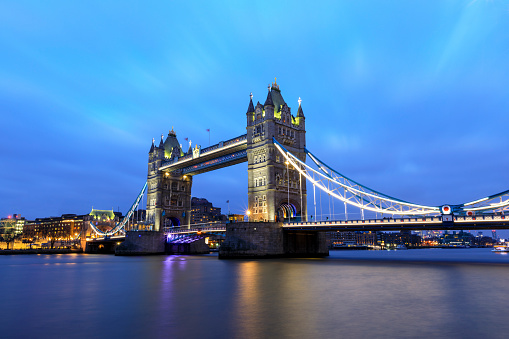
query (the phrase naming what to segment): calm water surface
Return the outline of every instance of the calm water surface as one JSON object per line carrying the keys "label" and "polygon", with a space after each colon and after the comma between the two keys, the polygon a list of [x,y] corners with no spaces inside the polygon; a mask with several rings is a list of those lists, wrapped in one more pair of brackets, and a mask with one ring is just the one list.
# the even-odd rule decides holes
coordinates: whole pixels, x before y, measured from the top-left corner
{"label": "calm water surface", "polygon": [[7,338],[326,338],[507,338],[509,334],[509,256],[492,253],[489,249],[431,249],[400,251],[331,251],[331,257],[324,259],[237,260],[218,260],[216,255],[188,256],[118,257],[106,255],[35,255],[0,256],[0,338]]}

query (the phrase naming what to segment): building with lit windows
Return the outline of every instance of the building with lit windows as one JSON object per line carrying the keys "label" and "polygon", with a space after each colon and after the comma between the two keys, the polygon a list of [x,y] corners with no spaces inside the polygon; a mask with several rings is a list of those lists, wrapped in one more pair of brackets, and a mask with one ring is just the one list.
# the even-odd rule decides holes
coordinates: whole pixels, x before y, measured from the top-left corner
{"label": "building with lit windows", "polygon": [[217,222],[226,221],[226,216],[221,214],[221,208],[214,207],[211,202],[206,199],[193,197],[191,200],[191,224],[197,224],[213,222]]}
{"label": "building with lit windows", "polygon": [[30,241],[38,241],[72,240],[78,237],[81,233],[86,221],[88,221],[87,215],[63,214],[62,216],[58,217],[37,218],[33,221],[30,221],[25,224],[23,230],[23,238]]}

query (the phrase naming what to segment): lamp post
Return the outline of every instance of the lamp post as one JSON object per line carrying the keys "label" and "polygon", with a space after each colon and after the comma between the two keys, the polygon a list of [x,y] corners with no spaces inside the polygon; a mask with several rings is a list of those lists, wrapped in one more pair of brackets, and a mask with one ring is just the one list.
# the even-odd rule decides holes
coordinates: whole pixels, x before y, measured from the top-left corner
{"label": "lamp post", "polygon": [[290,191],[289,178],[289,162],[288,159],[285,163],[287,167],[287,176],[288,192],[288,211],[287,209],[289,221],[290,223],[290,204],[289,195]]}
{"label": "lamp post", "polygon": [[250,222],[250,216],[251,212],[252,211],[248,210],[247,209],[246,214],[248,218],[248,222]]}

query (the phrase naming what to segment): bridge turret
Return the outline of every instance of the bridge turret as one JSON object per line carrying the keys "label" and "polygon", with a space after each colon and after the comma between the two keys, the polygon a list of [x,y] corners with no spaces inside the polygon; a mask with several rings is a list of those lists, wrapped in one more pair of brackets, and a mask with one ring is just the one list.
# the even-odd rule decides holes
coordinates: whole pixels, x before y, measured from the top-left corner
{"label": "bridge turret", "polygon": [[252,102],[253,95],[254,94],[250,93],[250,101],[247,112],[246,111],[247,121],[247,126],[253,125],[252,124],[254,120],[255,110],[255,109],[253,105],[253,100]]}
{"label": "bridge turret", "polygon": [[170,130],[166,139],[163,146],[164,157],[170,159],[175,155],[173,154],[179,154],[179,152],[175,152],[174,153],[175,149],[180,150],[180,144],[177,138],[176,133],[173,129],[173,126],[171,130]]}
{"label": "bridge turret", "polygon": [[274,116],[275,107],[274,104],[272,97],[272,91],[270,85],[268,88],[268,93],[267,98],[264,104],[264,117],[267,119],[272,119]]}
{"label": "bridge turret", "polygon": [[[295,120],[300,129],[305,131],[305,116],[304,116],[301,104],[302,101],[300,97],[299,97],[298,101],[299,105],[298,112],[297,116]],[[305,147],[305,146],[306,145],[302,146]]]}
{"label": "bridge turret", "polygon": [[149,155],[153,153],[155,145],[154,144],[155,140],[153,137],[151,147],[149,151]]}

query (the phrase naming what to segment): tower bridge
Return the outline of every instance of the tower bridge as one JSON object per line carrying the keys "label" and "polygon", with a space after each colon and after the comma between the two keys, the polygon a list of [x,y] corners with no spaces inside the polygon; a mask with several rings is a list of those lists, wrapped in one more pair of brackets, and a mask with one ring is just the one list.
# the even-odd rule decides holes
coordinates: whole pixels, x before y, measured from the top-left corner
{"label": "tower bridge", "polygon": [[193,148],[190,141],[187,151],[183,149],[172,127],[165,140],[163,136],[157,147],[153,140],[149,153],[147,182],[148,186],[147,201],[147,219],[154,224],[154,230],[158,231],[165,227],[190,225],[190,202],[193,176],[243,162],[248,162],[248,208],[251,213],[251,221],[259,221],[274,222],[287,219],[307,220],[307,204],[306,183],[294,168],[290,168],[276,147],[276,143],[283,145],[300,160],[305,162],[305,118],[300,99],[296,115],[292,115],[291,109],[285,101],[276,80],[268,89],[267,97],[263,105],[259,102],[255,105],[251,94],[246,115],[247,133],[203,149],[197,145]]}
{"label": "tower bridge", "polygon": [[[149,235],[125,238],[147,243],[169,242],[173,241],[184,242],[183,238],[187,236],[195,240],[203,239],[202,234],[226,232],[226,239],[221,248],[225,257],[237,256],[292,255],[327,255],[323,245],[325,231],[340,230],[380,230],[384,231],[454,229],[486,229],[509,228],[509,218],[502,214],[509,208],[509,190],[464,204],[429,206],[405,201],[374,190],[343,175],[322,161],[306,147],[306,133],[305,118],[299,97],[296,115],[284,100],[278,84],[274,82],[269,88],[264,104],[254,102],[251,94],[246,114],[246,133],[205,148],[189,143],[187,150],[183,148],[173,127],[166,137],[162,136],[158,147],[153,141],[149,151],[147,180],[141,195],[147,189],[146,222],[152,225],[153,236],[160,240],[151,241]],[[225,230],[191,227],[190,222],[192,181],[195,175],[238,164],[247,161],[248,179],[248,198],[249,222],[225,225]],[[329,220],[318,220],[317,195],[321,198],[324,193],[329,200]],[[344,220],[334,220],[334,202],[340,202],[344,211]],[[307,183],[312,186],[313,210],[308,217],[308,199]],[[349,217],[349,208],[360,212],[361,218],[357,221]],[[115,230],[122,230],[127,222],[123,220]],[[365,212],[377,216],[381,218],[365,218]],[[134,205],[140,204],[140,195]]]}

